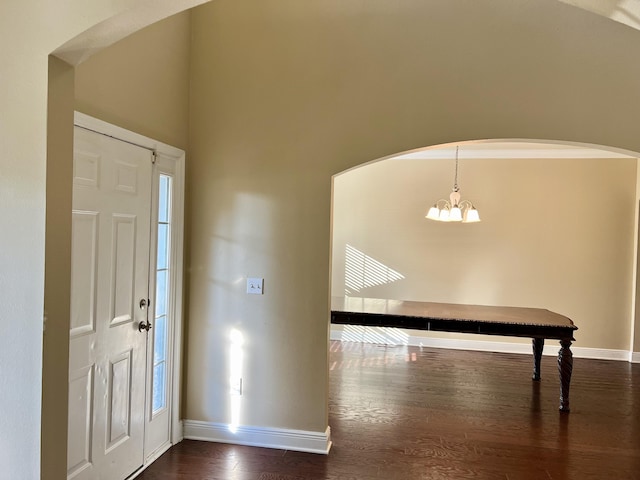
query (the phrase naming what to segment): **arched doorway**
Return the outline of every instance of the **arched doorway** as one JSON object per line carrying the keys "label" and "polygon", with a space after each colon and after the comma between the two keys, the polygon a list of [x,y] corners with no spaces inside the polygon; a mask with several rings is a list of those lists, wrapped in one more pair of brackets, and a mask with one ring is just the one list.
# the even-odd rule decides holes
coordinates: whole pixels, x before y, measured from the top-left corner
{"label": "arched doorway", "polygon": [[[516,141],[489,141],[480,143],[461,142],[458,182],[463,199],[471,200],[479,211],[483,222],[469,225],[433,222],[423,217],[439,198],[447,198],[454,181],[455,145],[412,151],[367,164],[334,177],[332,265],[332,295],[488,305],[516,305],[549,309],[573,318],[580,328],[575,347],[578,356],[631,360],[635,319],[635,267],[637,255],[637,156],[631,152],[623,152],[583,145]],[[505,344],[503,339],[488,336],[479,342],[477,336],[429,335],[416,331],[388,332],[341,329],[334,326],[333,338],[493,350],[530,352],[529,342]],[[556,345],[550,345],[551,354],[557,354]]]}

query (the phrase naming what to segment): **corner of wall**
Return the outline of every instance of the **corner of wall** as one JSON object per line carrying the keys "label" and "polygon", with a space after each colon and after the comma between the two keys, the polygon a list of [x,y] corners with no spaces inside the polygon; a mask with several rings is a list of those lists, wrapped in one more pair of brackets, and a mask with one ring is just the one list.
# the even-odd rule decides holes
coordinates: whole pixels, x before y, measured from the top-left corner
{"label": "corner of wall", "polygon": [[46,328],[43,341],[41,445],[41,479],[66,478],[67,465],[68,373],[71,269],[71,239],[73,130],[74,68],[57,58],[49,56],[49,80],[47,138],[45,265],[44,307],[46,318]]}

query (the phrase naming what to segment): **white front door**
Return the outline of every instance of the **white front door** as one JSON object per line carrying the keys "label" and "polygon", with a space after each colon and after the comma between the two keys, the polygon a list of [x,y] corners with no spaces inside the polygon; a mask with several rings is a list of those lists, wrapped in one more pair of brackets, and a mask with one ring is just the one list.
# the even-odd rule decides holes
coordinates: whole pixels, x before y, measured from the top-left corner
{"label": "white front door", "polygon": [[74,145],[74,166],[71,323],[70,336],[68,478],[122,480],[144,464],[145,382],[147,331],[139,331],[139,325],[147,321],[149,290],[149,261],[152,165],[152,153],[146,149],[76,127]]}

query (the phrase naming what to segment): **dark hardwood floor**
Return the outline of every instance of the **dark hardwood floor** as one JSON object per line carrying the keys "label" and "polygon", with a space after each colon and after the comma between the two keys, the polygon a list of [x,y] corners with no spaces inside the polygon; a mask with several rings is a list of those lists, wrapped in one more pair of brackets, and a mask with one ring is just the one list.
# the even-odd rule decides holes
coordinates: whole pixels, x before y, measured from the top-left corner
{"label": "dark hardwood floor", "polygon": [[[532,360],[531,356],[343,342],[331,342],[329,422],[332,430],[333,448],[328,456],[185,440],[171,449],[137,478],[144,480],[288,480],[321,479],[341,480],[398,479],[640,479],[640,365],[623,362],[575,359],[571,390],[571,414],[558,412],[559,385],[556,358],[547,356],[542,359],[542,383],[531,381]],[[549,348],[557,342],[547,342]]]}

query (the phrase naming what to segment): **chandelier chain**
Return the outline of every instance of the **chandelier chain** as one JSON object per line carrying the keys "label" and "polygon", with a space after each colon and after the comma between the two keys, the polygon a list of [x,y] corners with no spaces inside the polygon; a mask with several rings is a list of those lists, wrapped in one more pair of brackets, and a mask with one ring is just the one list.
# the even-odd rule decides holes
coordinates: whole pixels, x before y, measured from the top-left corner
{"label": "chandelier chain", "polygon": [[459,191],[458,182],[458,151],[459,147],[457,145],[456,148],[455,168],[454,184],[453,189],[454,193]]}

